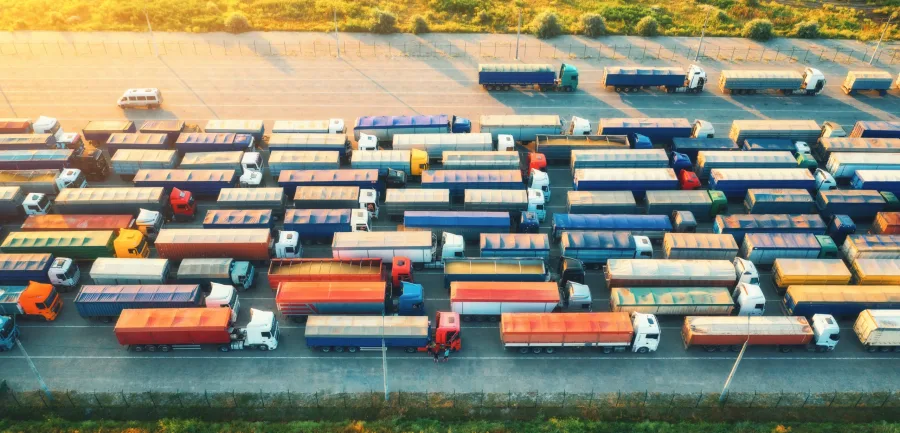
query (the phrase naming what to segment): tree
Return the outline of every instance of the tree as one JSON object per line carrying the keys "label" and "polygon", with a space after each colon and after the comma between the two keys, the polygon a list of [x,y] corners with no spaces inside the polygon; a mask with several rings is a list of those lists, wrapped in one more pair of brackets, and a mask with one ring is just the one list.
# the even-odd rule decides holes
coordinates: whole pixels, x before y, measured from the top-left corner
{"label": "tree", "polygon": [[635,29],[638,34],[642,36],[651,37],[659,35],[659,25],[657,21],[654,17],[648,15],[644,17],[636,24]]}
{"label": "tree", "polygon": [[418,15],[414,15],[410,21],[409,27],[409,31],[414,34],[419,35],[417,34],[430,33],[430,28],[424,16]]}
{"label": "tree", "polygon": [[746,23],[742,31],[742,37],[749,38],[758,41],[766,41],[770,39],[774,36],[773,23],[767,19],[755,19]]}
{"label": "tree", "polygon": [[593,13],[588,13],[581,16],[582,32],[589,37],[595,37],[607,35],[607,29],[605,21],[601,15]]}
{"label": "tree", "polygon": [[395,15],[387,11],[375,9],[373,16],[373,20],[371,30],[373,33],[382,34],[389,34],[398,32],[396,27],[397,19]]}
{"label": "tree", "polygon": [[798,23],[794,26],[794,35],[799,38],[804,38],[811,39],[819,37],[819,29],[818,22],[813,20],[805,21]]}
{"label": "tree", "polygon": [[242,12],[236,11],[227,15],[224,22],[225,30],[230,33],[241,33],[249,31],[252,29],[251,25],[247,17]]}
{"label": "tree", "polygon": [[531,25],[532,32],[540,39],[548,39],[563,34],[563,29],[555,12],[549,11],[544,11],[536,16]]}

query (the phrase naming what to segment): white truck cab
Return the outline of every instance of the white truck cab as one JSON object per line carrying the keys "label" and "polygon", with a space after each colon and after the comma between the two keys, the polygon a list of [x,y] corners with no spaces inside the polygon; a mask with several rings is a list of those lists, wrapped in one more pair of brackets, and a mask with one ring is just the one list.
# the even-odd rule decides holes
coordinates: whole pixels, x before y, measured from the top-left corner
{"label": "white truck cab", "polygon": [[328,120],[328,129],[327,133],[334,134],[341,134],[345,133],[345,124],[343,119],[332,118]]}
{"label": "white truck cab", "polygon": [[531,169],[529,175],[527,186],[528,189],[535,189],[542,192],[545,203],[549,203],[551,196],[550,182],[548,173],[535,169]]}
{"label": "white truck cab", "polygon": [[62,129],[60,124],[56,118],[45,116],[39,116],[32,124],[32,128],[35,134],[52,134],[56,138],[57,142],[62,141],[63,135],[66,135]]}
{"label": "white truck cab", "polygon": [[840,339],[840,329],[838,323],[832,315],[826,314],[816,314],[812,316],[812,325],[814,336],[815,347],[817,351],[833,351],[837,345]]}
{"label": "white truck cab", "polygon": [[378,149],[378,141],[376,136],[370,134],[360,133],[360,137],[357,141],[357,150],[362,151],[374,151]]}
{"label": "white truck cab", "polygon": [[579,312],[588,312],[592,311],[592,296],[588,285],[583,284],[572,281],[568,281],[564,287],[565,293],[563,293],[564,301],[560,306],[562,311]]}
{"label": "white truck cab", "polygon": [[759,278],[759,273],[756,267],[751,261],[738,257],[733,260],[737,279],[739,284],[744,283],[758,286],[760,281]]}
{"label": "white truck cab", "polygon": [[513,136],[508,134],[498,134],[497,139],[497,151],[515,151],[515,141]]}
{"label": "white truck cab", "polygon": [[287,231],[283,230],[278,232],[278,238],[272,247],[275,258],[298,258],[302,257],[302,247],[299,240],[299,234],[294,231]]}
{"label": "white truck cab", "polygon": [[707,74],[699,65],[693,64],[688,68],[687,79],[687,83],[686,81],[685,86],[688,90],[692,90],[698,92],[701,90],[707,81]]}
{"label": "white truck cab", "polygon": [[814,175],[816,183],[816,191],[827,191],[835,189],[837,186],[837,182],[830,172],[821,169],[816,169]]}
{"label": "white truck cab", "polygon": [[75,261],[70,258],[60,257],[56,257],[48,270],[48,278],[52,286],[59,287],[63,292],[78,286],[80,278],[80,269]]}
{"label": "white truck cab", "polygon": [[242,157],[241,161],[242,173],[240,177],[240,187],[258,187],[263,185],[263,171],[264,165],[262,157],[259,152],[245,152]]}
{"label": "white truck cab", "polygon": [[822,131],[820,137],[826,138],[837,137],[846,137],[846,132],[841,125],[835,122],[829,121],[823,122]]}
{"label": "white truck cab", "polygon": [[796,141],[794,144],[794,150],[793,152],[795,156],[802,155],[811,155],[811,149],[807,142],[803,141]]}
{"label": "white truck cab", "polygon": [[240,305],[240,301],[237,292],[233,286],[215,283],[210,283],[211,290],[205,299],[205,306],[208,308],[219,308],[226,307],[230,308],[232,312],[231,319],[231,323],[235,323],[237,321]]}
{"label": "white truck cab", "polygon": [[440,245],[433,245],[434,249],[440,247],[439,252],[439,256],[436,251],[432,251],[432,257],[436,258],[439,257],[441,262],[438,263],[443,263],[445,259],[461,258],[465,258],[465,242],[462,236],[446,232],[443,231]]}
{"label": "white truck cab", "polygon": [[660,328],[656,316],[652,314],[638,313],[632,313],[631,316],[634,333],[631,349],[632,352],[643,353],[647,353],[656,351],[659,345],[660,337]]}
{"label": "white truck cab", "polygon": [[80,169],[68,168],[61,171],[55,181],[57,188],[61,190],[68,188],[86,188],[88,185],[86,178]]}
{"label": "white truck cab", "polygon": [[135,219],[135,227],[151,241],[155,240],[160,231],[164,227],[165,221],[160,212],[144,209],[140,209],[138,215]]}
{"label": "white truck cab", "polygon": [[359,193],[359,208],[362,209],[367,210],[369,214],[369,219],[378,219],[380,211],[378,203],[378,192],[373,189],[361,189]]}
{"label": "white truck cab", "polygon": [[763,315],[765,311],[766,301],[761,288],[759,285],[741,282],[734,289],[732,296],[737,307],[737,316],[759,316]]}
{"label": "white truck cab", "polygon": [[570,121],[564,134],[565,135],[591,135],[592,131],[591,127],[591,123],[586,119],[575,116],[573,116]]}
{"label": "white truck cab", "polygon": [[634,242],[635,247],[635,251],[634,258],[639,259],[653,259],[653,244],[648,236],[633,235],[632,238]]}
{"label": "white truck cab", "polygon": [[52,204],[47,195],[42,193],[28,193],[24,199],[22,205],[25,215],[46,215],[50,212]]}
{"label": "white truck cab", "polygon": [[369,213],[364,209],[355,209],[351,211],[350,223],[352,232],[366,232],[370,231],[369,220]]}
{"label": "white truck cab", "polygon": [[715,129],[711,123],[707,121],[697,119],[694,123],[692,128],[691,137],[694,138],[713,138],[715,133]]}
{"label": "white truck cab", "polygon": [[251,318],[249,323],[243,328],[236,329],[232,335],[231,350],[239,350],[247,348],[256,348],[262,351],[274,350],[278,347],[279,327],[273,312],[259,310],[251,308],[250,310]]}
{"label": "white truck cab", "polygon": [[826,81],[823,73],[819,69],[808,67],[804,69],[802,89],[806,91],[807,94],[814,95],[821,93],[825,86]]}
{"label": "white truck cab", "polygon": [[539,222],[543,222],[546,217],[546,212],[545,205],[547,201],[542,191],[538,189],[530,188],[526,190],[527,198],[527,211],[534,212],[538,218]]}

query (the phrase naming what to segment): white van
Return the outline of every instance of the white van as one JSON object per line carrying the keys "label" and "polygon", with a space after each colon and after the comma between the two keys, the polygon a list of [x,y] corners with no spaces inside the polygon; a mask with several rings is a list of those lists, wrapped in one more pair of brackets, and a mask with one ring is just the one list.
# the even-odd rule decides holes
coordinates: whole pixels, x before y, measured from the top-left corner
{"label": "white van", "polygon": [[162,102],[162,96],[160,91],[155,88],[139,88],[137,89],[127,89],[118,102],[118,106],[121,108],[134,108],[138,107],[155,108],[159,108]]}

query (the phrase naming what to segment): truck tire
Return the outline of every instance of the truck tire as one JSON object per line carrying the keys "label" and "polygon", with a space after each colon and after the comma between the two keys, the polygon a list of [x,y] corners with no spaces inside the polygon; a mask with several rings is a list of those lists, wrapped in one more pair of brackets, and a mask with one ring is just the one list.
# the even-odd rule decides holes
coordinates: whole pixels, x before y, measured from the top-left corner
{"label": "truck tire", "polygon": [[873,353],[877,351],[877,347],[869,345],[865,346],[866,351],[870,353]]}
{"label": "truck tire", "polygon": [[543,348],[539,347],[532,347],[531,352],[534,354],[541,354],[543,350]]}
{"label": "truck tire", "polygon": [[650,350],[646,347],[640,347],[639,349],[638,347],[637,353],[644,354],[648,353],[649,351]]}
{"label": "truck tire", "polygon": [[343,353],[345,350],[346,349],[342,346],[335,346],[334,349],[335,352],[339,353]]}
{"label": "truck tire", "polygon": [[167,345],[159,345],[158,349],[159,349],[160,352],[162,352],[166,353],[171,351],[171,346]]}
{"label": "truck tire", "polygon": [[218,346],[218,351],[221,352],[229,352],[231,349],[232,348],[228,345],[222,345]]}
{"label": "truck tire", "polygon": [[260,345],[256,348],[260,351],[262,351],[264,352],[269,350],[269,347],[265,345]]}
{"label": "truck tire", "polygon": [[528,354],[529,352],[529,348],[525,347],[522,347],[518,349],[518,350],[520,354]]}
{"label": "truck tire", "polygon": [[620,87],[615,87],[614,90],[616,93],[620,93],[622,92],[622,88]]}
{"label": "truck tire", "polygon": [[332,351],[330,350],[333,349],[329,346],[323,346],[319,349],[324,353],[328,353]]}
{"label": "truck tire", "polygon": [[788,353],[792,351],[792,348],[789,346],[780,346],[779,349],[782,353]]}
{"label": "truck tire", "polygon": [[716,346],[708,345],[703,346],[703,347],[706,352],[715,352],[717,351],[717,347]]}
{"label": "truck tire", "polygon": [[605,354],[610,354],[613,352],[613,348],[611,347],[602,347],[602,352]]}
{"label": "truck tire", "polygon": [[554,353],[556,352],[556,348],[552,347],[549,347],[544,349],[545,353],[550,354]]}
{"label": "truck tire", "polygon": [[742,346],[740,345],[732,345],[728,348],[733,352],[738,352],[741,350]]}
{"label": "truck tire", "polygon": [[359,350],[359,348],[354,346],[351,346],[347,348],[347,351],[350,353],[357,353]]}
{"label": "truck tire", "polygon": [[137,345],[133,346],[129,346],[125,349],[127,350],[130,349],[134,351],[135,352],[143,352],[143,346]]}
{"label": "truck tire", "polygon": [[100,321],[103,323],[111,323],[112,321],[112,317],[106,316],[104,316],[100,318]]}

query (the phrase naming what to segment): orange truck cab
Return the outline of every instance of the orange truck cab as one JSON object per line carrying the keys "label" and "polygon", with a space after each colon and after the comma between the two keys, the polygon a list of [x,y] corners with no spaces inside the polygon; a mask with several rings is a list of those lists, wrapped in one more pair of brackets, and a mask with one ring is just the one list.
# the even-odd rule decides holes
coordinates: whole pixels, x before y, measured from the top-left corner
{"label": "orange truck cab", "polygon": [[177,188],[174,188],[170,194],[170,204],[173,214],[173,218],[177,221],[191,221],[195,218],[197,207],[195,200],[191,192],[181,190]]}
{"label": "orange truck cab", "polygon": [[34,282],[29,282],[28,286],[0,286],[0,315],[9,315],[38,316],[42,317],[47,321],[52,321],[56,319],[63,305],[62,300],[53,285]]}
{"label": "orange truck cab", "polygon": [[393,288],[401,288],[403,282],[414,282],[412,275],[411,260],[407,257],[399,256],[395,256],[392,261],[391,274],[391,283]]}
{"label": "orange truck cab", "polygon": [[686,170],[682,170],[678,172],[678,178],[681,190],[692,190],[697,189],[702,185],[698,177],[694,172]]}
{"label": "orange truck cab", "polygon": [[445,312],[437,311],[435,321],[435,326],[433,331],[432,340],[436,345],[450,346],[451,350],[456,351],[461,350],[460,317],[458,313],[452,312]]}
{"label": "orange truck cab", "polygon": [[545,154],[533,152],[528,154],[528,165],[526,173],[530,173],[532,169],[542,171],[546,171],[547,165],[547,160]]}

